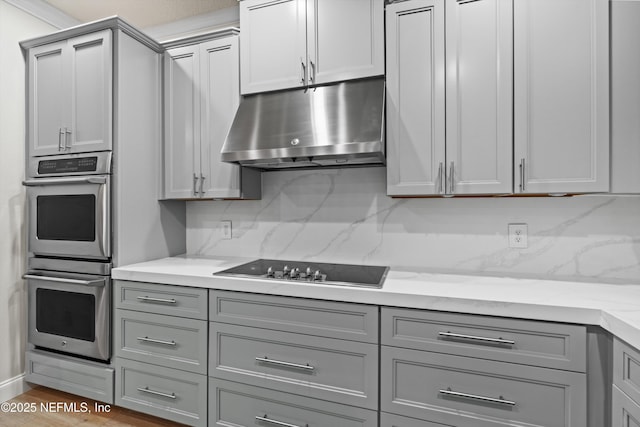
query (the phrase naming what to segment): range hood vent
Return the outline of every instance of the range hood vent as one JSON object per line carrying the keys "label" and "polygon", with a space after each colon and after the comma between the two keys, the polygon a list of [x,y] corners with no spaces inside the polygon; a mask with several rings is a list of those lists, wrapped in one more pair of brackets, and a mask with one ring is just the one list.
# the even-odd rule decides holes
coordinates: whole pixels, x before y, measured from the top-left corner
{"label": "range hood vent", "polygon": [[243,97],[221,153],[221,161],[262,169],[274,169],[321,166],[328,167],[367,165],[385,165],[384,124],[385,87],[383,78],[372,79],[344,82],[328,86],[259,94]]}

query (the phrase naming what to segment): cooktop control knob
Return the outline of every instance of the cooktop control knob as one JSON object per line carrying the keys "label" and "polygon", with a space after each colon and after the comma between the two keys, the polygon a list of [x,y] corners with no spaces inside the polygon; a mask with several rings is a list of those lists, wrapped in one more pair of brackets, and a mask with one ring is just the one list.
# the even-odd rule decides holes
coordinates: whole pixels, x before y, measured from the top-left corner
{"label": "cooktop control knob", "polygon": [[275,274],[272,267],[270,267],[272,266],[268,267],[266,275],[267,275],[267,277],[271,278],[275,277]]}
{"label": "cooktop control knob", "polygon": [[314,274],[313,275],[313,280],[316,281],[321,281],[322,279],[322,275],[320,271],[321,270],[316,270]]}
{"label": "cooktop control knob", "polygon": [[309,281],[312,277],[312,271],[311,267],[307,267],[306,270],[305,275],[305,279],[306,277]]}
{"label": "cooktop control knob", "polygon": [[284,276],[288,276],[290,272],[290,270],[288,266],[289,265],[285,265],[283,268],[283,274]]}
{"label": "cooktop control knob", "polygon": [[299,274],[299,269],[295,267],[291,269],[290,276],[291,279],[295,279]]}

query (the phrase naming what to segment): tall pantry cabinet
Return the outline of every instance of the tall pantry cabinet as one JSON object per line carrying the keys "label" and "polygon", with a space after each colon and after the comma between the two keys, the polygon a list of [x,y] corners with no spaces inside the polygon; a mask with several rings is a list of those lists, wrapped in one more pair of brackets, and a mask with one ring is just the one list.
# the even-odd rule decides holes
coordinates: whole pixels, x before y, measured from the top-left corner
{"label": "tall pantry cabinet", "polygon": [[[411,0],[387,6],[387,98],[388,194],[392,196],[534,193],[581,193],[609,191],[609,83],[608,34],[609,11],[607,0],[485,0],[468,1],[449,0]],[[446,117],[438,112],[445,103]],[[440,53],[444,48],[446,52],[446,65]],[[446,96],[442,90],[443,80],[446,86]]]}

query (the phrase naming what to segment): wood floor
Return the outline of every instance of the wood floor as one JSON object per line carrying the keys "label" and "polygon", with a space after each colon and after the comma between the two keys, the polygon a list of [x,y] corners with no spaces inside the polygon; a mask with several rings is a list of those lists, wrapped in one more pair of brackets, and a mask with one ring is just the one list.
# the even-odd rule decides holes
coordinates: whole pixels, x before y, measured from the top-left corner
{"label": "wood floor", "polygon": [[[177,427],[183,425],[121,408],[109,404],[110,412],[95,412],[96,404],[105,405],[89,399],[42,387],[37,387],[7,402],[10,410],[22,410],[22,412],[7,412],[6,403],[2,404],[0,415],[0,426],[5,427],[65,427],[69,426],[80,427],[153,427],[157,426],[168,427]],[[65,411],[65,403],[67,409],[76,407],[76,411]],[[84,407],[87,411],[83,412]]]}

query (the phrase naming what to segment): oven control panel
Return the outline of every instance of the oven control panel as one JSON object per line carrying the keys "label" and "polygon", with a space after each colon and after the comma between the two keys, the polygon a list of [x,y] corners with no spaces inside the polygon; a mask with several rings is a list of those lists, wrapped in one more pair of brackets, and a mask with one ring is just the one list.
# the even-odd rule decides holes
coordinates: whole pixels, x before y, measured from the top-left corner
{"label": "oven control panel", "polygon": [[95,155],[90,157],[81,157],[57,159],[50,159],[40,160],[38,163],[38,175],[61,174],[84,172],[96,172],[97,169],[98,159]]}

